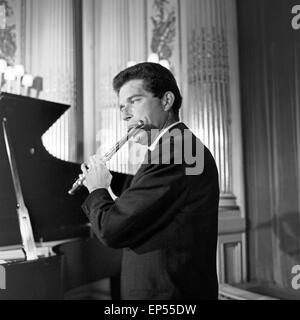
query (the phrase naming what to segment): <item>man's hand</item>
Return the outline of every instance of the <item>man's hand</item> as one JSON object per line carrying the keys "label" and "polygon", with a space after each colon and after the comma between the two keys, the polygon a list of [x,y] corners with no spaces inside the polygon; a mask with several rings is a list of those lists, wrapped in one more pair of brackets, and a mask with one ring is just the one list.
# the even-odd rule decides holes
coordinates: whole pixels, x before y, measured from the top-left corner
{"label": "man's hand", "polygon": [[112,176],[109,171],[106,165],[101,156],[97,155],[96,155],[89,157],[88,169],[87,169],[85,164],[81,164],[81,169],[85,178],[84,185],[86,186],[90,193],[97,189],[102,188],[108,189],[110,186],[112,178]]}

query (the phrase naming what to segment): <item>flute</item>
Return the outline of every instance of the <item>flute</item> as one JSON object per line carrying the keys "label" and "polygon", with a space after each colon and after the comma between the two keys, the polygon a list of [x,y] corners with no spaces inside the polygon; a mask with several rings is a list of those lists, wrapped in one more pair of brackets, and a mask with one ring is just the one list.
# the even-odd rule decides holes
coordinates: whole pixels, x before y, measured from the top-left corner
{"label": "flute", "polygon": [[[127,133],[127,134],[118,141],[103,157],[104,162],[105,162],[109,161],[128,140],[141,128],[144,126],[144,123],[141,119],[134,128],[133,126]],[[83,186],[83,181],[84,183],[85,178],[83,175],[76,180],[72,186],[72,187],[68,192],[70,195],[74,195],[77,190],[81,187]]]}

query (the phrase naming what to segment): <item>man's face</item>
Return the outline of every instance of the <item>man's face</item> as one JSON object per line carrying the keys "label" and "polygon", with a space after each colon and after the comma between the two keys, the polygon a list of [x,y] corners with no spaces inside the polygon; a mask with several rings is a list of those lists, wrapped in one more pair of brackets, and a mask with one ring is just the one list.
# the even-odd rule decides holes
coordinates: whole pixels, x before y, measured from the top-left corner
{"label": "man's face", "polygon": [[[120,90],[119,95],[120,110],[122,114],[124,120],[128,122],[128,128],[134,125],[136,125],[139,120],[143,120],[145,124],[145,129],[149,130],[152,129],[158,129],[162,128],[168,117],[168,112],[164,111],[162,106],[162,102],[160,98],[154,97],[152,93],[147,91],[143,87],[143,80],[130,80],[123,85]],[[147,134],[144,129],[139,132],[134,137],[135,142],[145,145],[149,142],[148,141],[149,133]]]}

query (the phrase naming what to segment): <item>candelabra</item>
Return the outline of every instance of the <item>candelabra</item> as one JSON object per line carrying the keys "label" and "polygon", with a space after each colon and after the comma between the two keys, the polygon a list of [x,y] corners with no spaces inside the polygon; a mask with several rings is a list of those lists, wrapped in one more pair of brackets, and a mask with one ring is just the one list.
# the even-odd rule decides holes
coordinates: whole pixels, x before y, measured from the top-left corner
{"label": "candelabra", "polygon": [[25,72],[24,66],[20,65],[9,66],[5,59],[0,59],[0,92],[4,92],[16,94],[21,95],[30,95],[29,89],[33,86],[33,76]]}

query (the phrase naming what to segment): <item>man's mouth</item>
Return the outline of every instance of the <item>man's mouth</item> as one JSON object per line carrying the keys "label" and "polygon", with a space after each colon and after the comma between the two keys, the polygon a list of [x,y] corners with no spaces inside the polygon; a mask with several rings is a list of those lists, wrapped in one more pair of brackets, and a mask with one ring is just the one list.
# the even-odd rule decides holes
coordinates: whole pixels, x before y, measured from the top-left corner
{"label": "man's mouth", "polygon": [[128,133],[130,131],[137,126],[137,122],[136,124],[129,125],[127,128]]}
{"label": "man's mouth", "polygon": [[[138,122],[128,125],[127,130],[128,132],[137,127],[140,126],[139,122]],[[144,124],[143,126],[139,129],[143,129],[144,128]]]}

